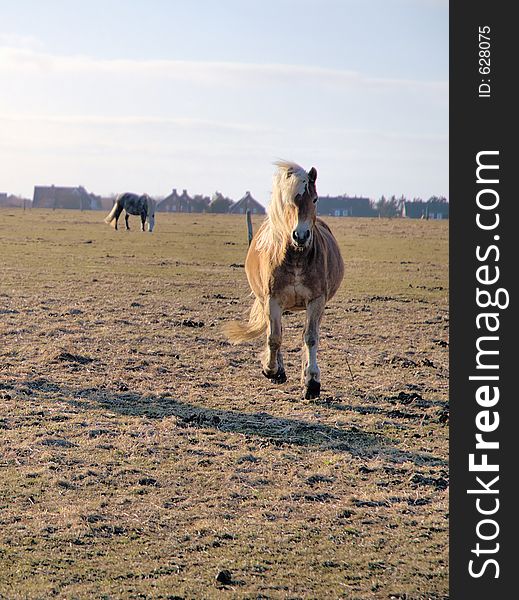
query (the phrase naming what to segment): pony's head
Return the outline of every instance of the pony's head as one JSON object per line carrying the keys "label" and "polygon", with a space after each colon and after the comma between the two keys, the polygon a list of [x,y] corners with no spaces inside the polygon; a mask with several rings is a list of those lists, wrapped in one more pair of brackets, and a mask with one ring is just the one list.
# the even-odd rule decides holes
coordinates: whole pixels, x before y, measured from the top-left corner
{"label": "pony's head", "polygon": [[155,222],[155,202],[151,197],[147,196],[146,195],[147,201],[147,213],[148,231],[151,232],[153,231]]}
{"label": "pony's head", "polygon": [[269,215],[272,226],[284,229],[284,236],[295,249],[302,250],[310,246],[313,238],[313,231],[316,218],[316,205],[317,197],[316,185],[317,171],[313,166],[308,173],[296,163],[284,161],[274,163],[279,167],[274,179],[274,185],[271,203],[269,207]]}

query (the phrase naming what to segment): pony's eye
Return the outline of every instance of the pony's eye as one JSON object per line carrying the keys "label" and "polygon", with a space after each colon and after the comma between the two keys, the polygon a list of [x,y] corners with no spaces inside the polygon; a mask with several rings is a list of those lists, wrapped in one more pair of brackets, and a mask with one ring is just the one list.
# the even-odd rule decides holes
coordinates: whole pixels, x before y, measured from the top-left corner
{"label": "pony's eye", "polygon": [[318,199],[318,197],[315,197],[313,201],[314,204],[317,203]]}

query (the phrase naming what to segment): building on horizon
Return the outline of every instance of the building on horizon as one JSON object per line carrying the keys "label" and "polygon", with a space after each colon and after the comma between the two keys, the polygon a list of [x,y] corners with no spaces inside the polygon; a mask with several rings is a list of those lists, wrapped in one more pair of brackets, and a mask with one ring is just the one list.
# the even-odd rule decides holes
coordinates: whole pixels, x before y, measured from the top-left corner
{"label": "building on horizon", "polygon": [[246,191],[245,195],[237,202],[230,206],[229,211],[230,214],[245,214],[249,210],[253,214],[257,214],[264,215],[266,211],[263,205],[253,198],[250,191]]}
{"label": "building on horizon", "polygon": [[317,203],[317,214],[320,216],[326,216],[373,217],[377,214],[373,207],[369,198],[363,197],[351,197],[344,195],[340,196],[320,196]]}
{"label": "building on horizon", "polygon": [[206,211],[210,203],[210,199],[209,197],[198,194],[193,197],[189,195],[186,189],[183,189],[182,195],[178,193],[176,188],[173,188],[172,193],[168,196],[157,203],[156,211],[161,212],[179,212],[188,213],[195,212],[197,213]]}
{"label": "building on horizon", "polygon": [[426,201],[421,200],[405,201],[402,205],[402,217],[406,218],[423,219],[449,219],[449,202],[444,198],[438,198],[434,197]]}
{"label": "building on horizon", "polygon": [[11,194],[4,193],[0,193],[0,208],[30,208],[32,204],[31,200],[23,197]]}
{"label": "building on horizon", "polygon": [[32,206],[34,208],[68,209],[91,210],[98,210],[102,208],[101,199],[99,196],[89,193],[82,186],[72,187],[52,186],[34,186],[34,192]]}

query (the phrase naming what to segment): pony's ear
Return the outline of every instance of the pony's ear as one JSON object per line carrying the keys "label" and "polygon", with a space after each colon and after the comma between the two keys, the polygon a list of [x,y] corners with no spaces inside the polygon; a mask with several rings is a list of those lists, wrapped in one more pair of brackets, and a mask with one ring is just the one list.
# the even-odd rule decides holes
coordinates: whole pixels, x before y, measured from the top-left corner
{"label": "pony's ear", "polygon": [[315,183],[317,176],[317,172],[315,168],[313,166],[308,173],[309,177],[309,180],[313,183]]}

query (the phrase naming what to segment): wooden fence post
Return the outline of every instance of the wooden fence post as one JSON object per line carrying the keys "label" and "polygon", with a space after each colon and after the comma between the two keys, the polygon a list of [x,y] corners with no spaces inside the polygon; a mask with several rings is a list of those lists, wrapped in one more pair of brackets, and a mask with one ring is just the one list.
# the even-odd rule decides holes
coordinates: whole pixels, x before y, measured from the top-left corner
{"label": "wooden fence post", "polygon": [[247,209],[246,213],[246,217],[248,230],[248,245],[250,246],[253,236],[253,231],[252,224],[251,213],[250,209]]}

